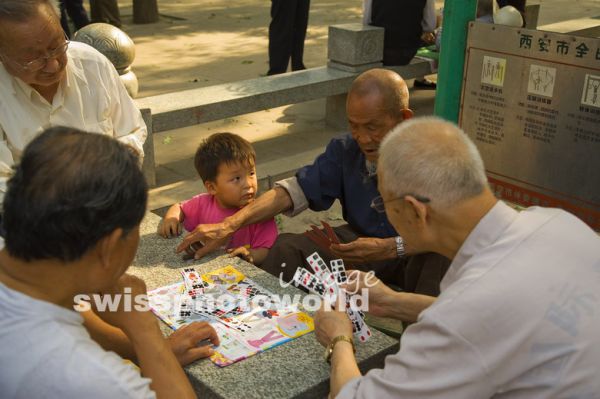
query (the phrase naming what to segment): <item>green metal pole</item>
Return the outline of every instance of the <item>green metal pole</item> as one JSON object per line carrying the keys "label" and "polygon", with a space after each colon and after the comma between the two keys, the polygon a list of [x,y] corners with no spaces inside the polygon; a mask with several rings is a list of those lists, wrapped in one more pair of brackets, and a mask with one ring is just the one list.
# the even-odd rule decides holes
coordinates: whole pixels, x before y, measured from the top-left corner
{"label": "green metal pole", "polygon": [[465,57],[466,41],[469,22],[475,20],[477,5],[477,0],[445,0],[444,6],[441,51],[438,72],[438,82],[435,101],[434,114],[449,121],[458,122],[459,110]]}

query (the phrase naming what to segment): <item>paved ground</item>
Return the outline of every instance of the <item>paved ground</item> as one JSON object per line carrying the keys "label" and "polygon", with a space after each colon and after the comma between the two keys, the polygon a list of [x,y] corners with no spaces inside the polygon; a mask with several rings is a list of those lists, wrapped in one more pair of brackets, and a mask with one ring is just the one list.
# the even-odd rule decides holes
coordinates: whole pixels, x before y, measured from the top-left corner
{"label": "paved ground", "polygon": [[[268,66],[267,45],[270,2],[265,0],[159,0],[160,21],[154,24],[134,25],[131,20],[132,0],[119,0],[124,29],[136,43],[136,58],[133,67],[140,81],[139,97],[194,88],[260,76],[266,72]],[[201,139],[217,131],[230,131],[244,136],[253,143],[257,151],[259,177],[274,176],[284,171],[310,162],[323,148],[329,139],[340,132],[327,127],[324,122],[324,100],[287,106],[155,135],[158,187],[151,191],[149,209],[158,209],[186,198],[202,190],[202,183],[197,180],[191,159],[197,145]],[[308,68],[325,65],[327,56],[327,26],[334,24],[360,22],[362,0],[312,0],[309,27],[305,44],[305,63]],[[539,25],[581,17],[600,16],[600,0],[540,0],[541,6]],[[335,220],[340,218],[339,209],[335,208],[332,212],[322,215],[305,214],[293,221],[284,220],[283,227],[286,231],[303,230],[306,222],[314,222],[321,218]],[[434,91],[412,91],[411,104],[418,115],[432,114],[433,109]],[[443,1],[436,1],[438,9],[443,6]]]}

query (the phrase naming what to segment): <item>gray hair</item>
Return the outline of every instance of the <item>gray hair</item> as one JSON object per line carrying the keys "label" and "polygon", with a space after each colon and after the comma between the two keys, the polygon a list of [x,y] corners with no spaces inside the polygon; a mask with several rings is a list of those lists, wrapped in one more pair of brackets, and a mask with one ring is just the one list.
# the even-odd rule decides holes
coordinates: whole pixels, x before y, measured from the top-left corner
{"label": "gray hair", "polygon": [[60,9],[57,0],[0,0],[0,20],[9,20],[15,22],[25,22],[37,13],[38,7],[41,4],[45,4],[51,7],[60,19]]}
{"label": "gray hair", "polygon": [[436,117],[420,117],[401,123],[386,136],[380,147],[379,168],[384,177],[385,189],[392,194],[398,196],[410,194],[431,199],[431,206],[438,209],[451,206],[463,200],[481,194],[487,185],[483,161],[475,145],[463,131],[455,125]]}

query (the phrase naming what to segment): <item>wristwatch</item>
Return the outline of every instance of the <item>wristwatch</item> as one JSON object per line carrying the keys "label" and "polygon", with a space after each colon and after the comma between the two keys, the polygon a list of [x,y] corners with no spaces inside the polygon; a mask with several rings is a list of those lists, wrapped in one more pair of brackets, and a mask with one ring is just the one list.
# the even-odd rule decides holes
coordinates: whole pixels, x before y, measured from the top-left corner
{"label": "wristwatch", "polygon": [[334,348],[337,343],[341,341],[345,341],[351,344],[354,353],[356,352],[355,347],[353,341],[353,339],[344,335],[339,335],[332,339],[332,340],[329,345],[325,348],[324,358],[326,362],[330,364],[331,358],[332,357]]}
{"label": "wristwatch", "polygon": [[403,239],[399,236],[397,236],[393,239],[395,239],[396,247],[396,253],[398,258],[403,257],[405,254],[405,249]]}

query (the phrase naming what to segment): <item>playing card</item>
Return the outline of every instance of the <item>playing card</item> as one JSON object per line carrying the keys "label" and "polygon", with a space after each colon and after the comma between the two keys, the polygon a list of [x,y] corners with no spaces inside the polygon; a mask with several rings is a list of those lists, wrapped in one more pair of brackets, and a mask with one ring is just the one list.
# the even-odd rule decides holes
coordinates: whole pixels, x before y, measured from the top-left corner
{"label": "playing card", "polygon": [[347,276],[344,264],[342,259],[338,259],[334,260],[331,260],[330,263],[331,270],[334,277],[338,285],[339,285],[343,284],[347,282]]}
{"label": "playing card", "polygon": [[335,289],[332,287],[326,287],[316,276],[306,269],[299,267],[296,272],[292,280],[296,286],[301,286],[309,290],[310,292],[315,293],[323,297],[326,293],[330,295],[335,295]]}
{"label": "playing card", "polygon": [[350,296],[346,294],[346,311],[351,322],[353,327],[353,333],[355,338],[361,342],[366,342],[370,338],[372,333],[367,325],[364,320],[364,314],[357,309],[353,309],[351,305]]}
{"label": "playing card", "polygon": [[315,276],[322,281],[322,282],[327,288],[335,284],[335,278],[323,260],[316,251],[308,257],[306,259],[309,264],[315,273]]}
{"label": "playing card", "polygon": [[209,285],[203,281],[199,273],[192,267],[186,268],[181,271],[186,289],[187,294],[193,299],[202,294],[204,294],[204,290]]}

